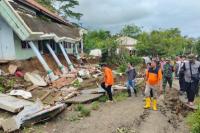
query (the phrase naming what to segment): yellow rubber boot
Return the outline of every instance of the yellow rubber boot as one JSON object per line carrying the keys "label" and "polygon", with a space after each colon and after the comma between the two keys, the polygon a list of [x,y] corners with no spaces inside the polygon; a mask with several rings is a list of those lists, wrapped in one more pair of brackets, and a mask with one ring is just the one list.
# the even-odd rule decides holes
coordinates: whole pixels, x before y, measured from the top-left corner
{"label": "yellow rubber boot", "polygon": [[153,110],[156,111],[157,111],[157,100],[155,98],[153,101]]}
{"label": "yellow rubber boot", "polygon": [[151,106],[151,99],[150,98],[146,98],[145,100],[145,104],[144,108],[147,109],[149,109]]}

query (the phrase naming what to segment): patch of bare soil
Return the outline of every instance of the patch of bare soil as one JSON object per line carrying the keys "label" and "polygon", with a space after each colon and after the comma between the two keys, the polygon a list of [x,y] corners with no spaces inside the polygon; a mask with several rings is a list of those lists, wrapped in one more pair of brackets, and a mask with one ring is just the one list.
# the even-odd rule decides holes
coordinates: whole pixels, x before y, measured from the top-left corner
{"label": "patch of bare soil", "polygon": [[181,112],[181,104],[179,107],[179,101],[176,96],[177,95],[170,94],[171,96],[167,98],[164,103],[159,105],[159,111],[145,110],[143,108],[143,97],[135,97],[129,98],[123,101],[115,103],[106,103],[102,105],[99,110],[91,112],[91,116],[74,121],[69,121],[69,117],[76,112],[67,110],[57,118],[45,124],[40,125],[39,132],[37,129],[33,129],[32,132],[61,133],[187,133],[189,132]]}

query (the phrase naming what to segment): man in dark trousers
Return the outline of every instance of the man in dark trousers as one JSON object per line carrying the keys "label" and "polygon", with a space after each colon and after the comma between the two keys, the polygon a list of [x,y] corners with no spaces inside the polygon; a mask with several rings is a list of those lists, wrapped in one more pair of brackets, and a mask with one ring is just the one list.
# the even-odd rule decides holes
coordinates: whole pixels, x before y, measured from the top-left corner
{"label": "man in dark trousers", "polygon": [[166,62],[164,66],[163,67],[163,85],[162,83],[163,87],[164,94],[167,93],[165,92],[169,92],[169,88],[168,91],[167,91],[166,90],[166,86],[168,82],[170,89],[171,90],[172,89],[173,75],[174,69],[172,65],[170,63],[170,59],[166,58]]}
{"label": "man in dark trousers", "polygon": [[101,66],[103,70],[104,76],[104,80],[101,84],[101,86],[107,93],[109,97],[109,102],[112,102],[113,101],[111,88],[114,83],[114,81],[112,71],[107,65],[108,64],[101,64]]}
{"label": "man in dark trousers", "polygon": [[199,77],[200,69],[200,62],[198,61],[196,61],[195,56],[192,54],[188,56],[189,61],[185,61],[185,62],[182,68],[181,68],[184,73],[185,84],[186,94],[187,92],[188,104],[191,106],[195,105],[194,104],[195,94],[199,93],[198,92]]}

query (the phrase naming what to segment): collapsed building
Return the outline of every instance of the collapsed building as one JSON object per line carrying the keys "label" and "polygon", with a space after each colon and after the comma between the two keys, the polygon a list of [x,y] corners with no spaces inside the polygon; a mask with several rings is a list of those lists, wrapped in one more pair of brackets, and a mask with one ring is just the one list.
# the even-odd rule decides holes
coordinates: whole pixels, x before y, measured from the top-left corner
{"label": "collapsed building", "polygon": [[36,56],[52,81],[56,80],[57,78],[52,71],[43,57],[42,54],[46,53],[50,53],[60,69],[62,73],[67,73],[66,67],[62,64],[57,56],[59,53],[63,54],[66,60],[69,69],[72,70],[74,69],[73,65],[69,59],[68,54],[74,54],[78,58],[80,58],[79,53],[83,53],[83,44],[82,35],[83,35],[82,31],[79,27],[75,26],[58,15],[48,10],[33,0],[1,0],[0,3],[0,61],[21,60],[27,59]]}

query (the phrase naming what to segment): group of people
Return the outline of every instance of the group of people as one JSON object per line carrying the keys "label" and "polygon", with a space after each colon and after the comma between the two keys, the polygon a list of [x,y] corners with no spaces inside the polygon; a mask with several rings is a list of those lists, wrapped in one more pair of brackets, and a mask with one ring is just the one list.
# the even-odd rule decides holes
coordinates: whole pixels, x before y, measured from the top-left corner
{"label": "group of people", "polygon": [[[151,108],[156,111],[157,109],[157,98],[162,94],[169,94],[170,90],[172,89],[173,79],[176,79],[175,78],[179,80],[180,89],[180,93],[181,95],[186,93],[188,101],[188,105],[193,106],[194,102],[195,96],[197,96],[199,92],[199,86],[198,88],[200,76],[200,62],[196,60],[195,56],[191,54],[187,56],[187,58],[184,56],[177,56],[176,61],[172,63],[172,60],[168,58],[163,59],[162,57],[161,59],[155,58],[151,59],[151,62],[147,63],[145,73],[144,80],[145,78],[145,89],[143,90],[145,97],[145,104],[144,108],[147,109]],[[133,64],[129,63],[128,64],[126,73],[127,77],[127,88],[128,96],[131,97],[133,92],[137,97],[137,91],[135,87],[135,79],[137,75],[136,69],[134,68]],[[112,95],[111,88],[114,82],[112,71],[106,64],[103,64],[102,66],[104,74],[104,80],[102,84],[101,85],[102,88],[107,91],[109,97],[109,101],[113,101]],[[166,88],[167,84],[169,85],[169,88]]]}

